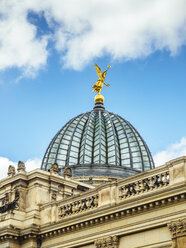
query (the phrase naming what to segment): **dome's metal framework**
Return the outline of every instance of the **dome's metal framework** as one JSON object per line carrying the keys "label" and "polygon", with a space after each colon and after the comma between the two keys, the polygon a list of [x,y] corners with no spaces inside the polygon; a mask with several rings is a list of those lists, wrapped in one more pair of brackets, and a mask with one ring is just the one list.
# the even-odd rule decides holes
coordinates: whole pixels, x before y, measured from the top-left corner
{"label": "dome's metal framework", "polygon": [[[118,115],[106,111],[103,105],[99,103],[95,105],[94,109],[92,111],[81,114],[71,120],[63,127],[58,132],[54,137],[48,147],[43,159],[41,169],[49,170],[51,165],[56,162],[61,170],[62,171],[64,167],[79,168],[78,173],[74,172],[74,176],[81,175],[98,175],[103,172],[99,171],[94,174],[95,168],[111,168],[102,173],[106,176],[119,176],[124,177],[128,175],[120,174],[123,171],[134,171],[135,173],[148,170],[154,168],[154,163],[149,150],[145,142],[137,131],[129,122]],[[117,173],[113,173],[113,168],[119,169]]]}

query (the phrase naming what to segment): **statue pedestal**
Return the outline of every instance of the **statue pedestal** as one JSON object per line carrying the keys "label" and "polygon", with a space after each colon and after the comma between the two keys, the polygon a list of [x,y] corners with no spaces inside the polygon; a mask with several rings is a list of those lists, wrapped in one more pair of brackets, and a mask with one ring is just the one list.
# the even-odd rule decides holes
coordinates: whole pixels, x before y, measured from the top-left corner
{"label": "statue pedestal", "polygon": [[96,104],[98,102],[104,103],[102,102],[104,102],[104,98],[101,94],[97,94],[99,95],[96,95],[94,99]]}

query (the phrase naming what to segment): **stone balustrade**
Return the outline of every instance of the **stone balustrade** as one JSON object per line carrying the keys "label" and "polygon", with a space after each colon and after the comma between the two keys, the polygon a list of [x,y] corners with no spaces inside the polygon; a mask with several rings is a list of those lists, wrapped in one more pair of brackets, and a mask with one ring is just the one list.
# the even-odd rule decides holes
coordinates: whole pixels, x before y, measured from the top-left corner
{"label": "stone balustrade", "polygon": [[132,199],[147,193],[152,193],[158,191],[163,190],[168,187],[171,187],[177,184],[185,183],[186,167],[186,157],[182,157],[171,161],[162,166],[156,168],[125,179],[119,179],[116,183],[116,181],[106,183],[92,190],[82,194],[78,196],[68,198],[62,201],[61,202],[58,209],[58,214],[59,218],[69,217],[72,215],[81,213],[90,210],[98,208],[106,207],[110,205],[116,205],[125,200]]}
{"label": "stone balustrade", "polygon": [[[71,197],[62,201],[58,208],[58,214],[59,218],[69,217],[73,215],[87,211],[93,209],[101,207],[115,201],[116,203],[135,196],[142,194],[146,192],[154,191],[164,187],[168,186],[170,182],[169,171],[168,167],[161,168],[157,168],[153,170],[144,173],[140,173],[140,174],[133,177],[120,180],[117,184],[116,182],[110,183],[106,183],[103,189],[98,192],[97,190],[92,190],[90,194],[86,193],[86,195],[82,195],[75,197]],[[118,197],[114,199],[111,188],[116,190],[118,193]]]}
{"label": "stone balustrade", "polygon": [[169,171],[168,169],[165,171],[159,171],[151,175],[148,175],[141,177],[141,175],[137,176],[136,177],[137,180],[133,181],[134,182],[126,183],[125,180],[123,185],[118,187],[119,191],[119,200],[121,200],[135,196],[143,193],[152,191],[157,190],[163,187],[165,187],[169,185]]}
{"label": "stone balustrade", "polygon": [[59,218],[69,217],[70,216],[75,214],[84,212],[88,210],[94,209],[98,207],[98,195],[97,193],[96,195],[94,191],[93,193],[95,194],[90,195],[89,195],[86,197],[82,198],[82,196],[76,197],[68,200],[66,204],[62,203],[64,204],[58,208]]}

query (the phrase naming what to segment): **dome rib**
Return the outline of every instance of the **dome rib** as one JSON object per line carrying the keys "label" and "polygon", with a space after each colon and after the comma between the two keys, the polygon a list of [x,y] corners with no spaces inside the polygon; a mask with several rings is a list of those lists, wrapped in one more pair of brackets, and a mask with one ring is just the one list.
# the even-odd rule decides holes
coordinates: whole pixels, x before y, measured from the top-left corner
{"label": "dome rib", "polygon": [[[83,135],[84,135],[86,127],[87,127],[89,121],[89,117],[88,115],[87,118],[86,124],[84,125],[81,136],[79,144],[79,148],[78,159],[78,166],[80,163],[80,155],[81,151],[82,147],[81,149],[82,145]],[[87,115],[90,113],[88,112],[86,112]]]}
{"label": "dome rib", "polygon": [[[81,164],[85,164],[85,154],[86,156],[85,151],[86,151],[85,147],[86,149],[87,138],[87,134],[90,127],[90,123],[93,112],[92,110],[88,118],[87,123],[84,127],[84,132],[82,133],[82,137],[84,134],[85,140],[84,138],[84,142],[83,139],[81,139],[80,147],[80,151],[82,151],[83,149],[83,158],[82,162],[78,163]],[[82,140],[83,142],[85,143],[83,144],[82,144]],[[84,146],[84,149],[83,148]],[[79,159],[80,161],[80,158]]]}
{"label": "dome rib", "polygon": [[[132,154],[130,146],[129,141],[125,128],[118,115],[117,114],[115,115],[117,119],[122,126],[123,127],[123,131],[125,135],[127,141],[129,152],[129,154],[130,164],[133,169],[133,163]],[[121,158],[120,158],[121,160],[123,159]],[[122,166],[122,163],[121,164]]]}
{"label": "dome rib", "polygon": [[[108,116],[112,127],[113,135],[114,144],[115,150],[115,159],[116,157],[115,162],[116,160],[116,165],[118,165],[118,159],[117,150],[116,135],[115,130],[113,125],[113,121],[112,120],[109,112],[108,111],[104,111],[106,112]],[[109,156],[109,151],[108,153],[108,158]]]}
{"label": "dome rib", "polygon": [[[94,147],[95,143],[94,145],[95,139],[95,125],[96,119],[95,114],[93,114],[93,118],[94,126],[92,128],[92,153],[91,164],[95,163],[94,162]],[[93,112],[92,110],[91,114]]]}
{"label": "dome rib", "polygon": [[78,121],[77,124],[76,124],[73,132],[70,140],[67,152],[66,161],[65,165],[66,164],[69,164],[70,153],[73,139],[74,137],[74,135],[78,126],[80,122],[83,118],[85,116],[86,116],[87,113],[83,113],[85,114],[79,115],[81,116]]}
{"label": "dome rib", "polygon": [[[106,152],[106,159],[105,157],[106,161],[106,164],[108,164],[108,145],[107,147],[108,142],[108,138],[106,126],[106,119],[104,115],[104,125],[105,139],[106,144],[105,148]],[[103,114],[103,116],[105,112],[104,110]]]}
{"label": "dome rib", "polygon": [[[119,161],[119,165],[122,166],[121,161],[121,151],[119,139],[118,131],[116,125],[115,124],[113,125],[114,127],[117,139],[118,147]],[[120,121],[118,119],[116,115],[115,117],[118,122]]]}
{"label": "dome rib", "polygon": [[[62,131],[64,130],[64,134],[65,132],[65,131],[68,125],[72,120],[68,121],[65,125],[65,126],[62,127],[57,133],[52,140],[47,149],[43,159],[42,164],[44,163],[44,159],[47,153],[51,152],[53,144],[54,144],[56,140],[56,136],[57,138],[58,136],[61,132]],[[49,162],[49,160],[50,156],[47,156],[46,162],[46,166]],[[58,153],[59,152],[56,152],[56,158]],[[60,141],[59,144],[60,146]]]}
{"label": "dome rib", "polygon": [[[148,160],[150,165],[150,169],[155,168],[154,162],[151,155],[150,151],[146,143],[143,139],[142,137],[136,129],[132,124],[130,124],[134,130],[139,136],[141,140],[142,141],[146,151],[148,155],[147,158],[148,156]],[[145,171],[145,167],[144,165],[144,169]],[[139,145],[140,147],[142,146],[140,145]]]}
{"label": "dome rib", "polygon": [[67,124],[66,128],[63,133],[60,139],[60,142],[59,142],[56,154],[55,161],[57,164],[57,158],[60,147],[60,146],[62,143],[64,137],[66,133],[66,132],[75,119],[79,118],[81,115],[81,114],[76,117],[70,120]]}
{"label": "dome rib", "polygon": [[[102,134],[101,130],[102,132],[101,128],[102,130],[101,123],[101,112],[100,109],[98,113],[99,125],[99,140],[101,141],[101,132]],[[101,151],[101,147],[102,143],[100,142],[99,143],[99,164],[101,164],[101,154],[102,156]]]}
{"label": "dome rib", "polygon": [[[142,153],[141,146],[139,143],[138,139],[136,135],[136,132],[133,132],[134,135],[137,143],[138,143],[138,145],[141,157],[142,165],[142,170],[144,170],[144,162]],[[133,127],[126,119],[125,121],[128,126],[129,127],[133,129]],[[135,129],[134,131],[136,131]]]}
{"label": "dome rib", "polygon": [[117,149],[118,149],[117,153],[118,151],[118,157],[117,155],[118,161],[118,165],[121,166],[121,160],[120,147],[118,135],[116,128],[116,127],[117,126],[113,125],[115,131],[117,143],[118,144]]}
{"label": "dome rib", "polygon": [[[44,161],[45,156],[46,158],[47,153],[51,152],[52,146],[54,143],[56,138],[59,134],[62,129],[60,129],[57,134],[56,134],[47,148],[47,149],[44,156],[42,163],[43,165]],[[47,164],[49,160],[49,156],[48,155],[45,163]]]}
{"label": "dome rib", "polygon": [[95,112],[94,133],[95,133],[93,150],[93,164],[99,164],[100,162],[100,155],[101,149],[100,151],[101,145],[100,147],[101,142],[100,131],[100,120],[99,111],[97,111]]}

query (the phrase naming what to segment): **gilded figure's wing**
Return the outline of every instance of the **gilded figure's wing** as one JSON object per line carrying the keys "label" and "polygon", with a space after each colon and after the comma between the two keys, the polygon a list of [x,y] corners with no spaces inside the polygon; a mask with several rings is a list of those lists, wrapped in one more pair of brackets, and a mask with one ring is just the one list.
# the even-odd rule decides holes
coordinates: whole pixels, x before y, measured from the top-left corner
{"label": "gilded figure's wing", "polygon": [[106,75],[108,70],[111,66],[110,65],[106,66],[108,67],[102,74],[103,79],[105,80]]}
{"label": "gilded figure's wing", "polygon": [[102,74],[103,79],[105,80],[105,79],[107,72],[108,68],[107,70],[105,70]]}
{"label": "gilded figure's wing", "polygon": [[101,70],[97,64],[95,64],[95,66],[97,73],[97,74],[100,79],[102,77],[102,73]]}

